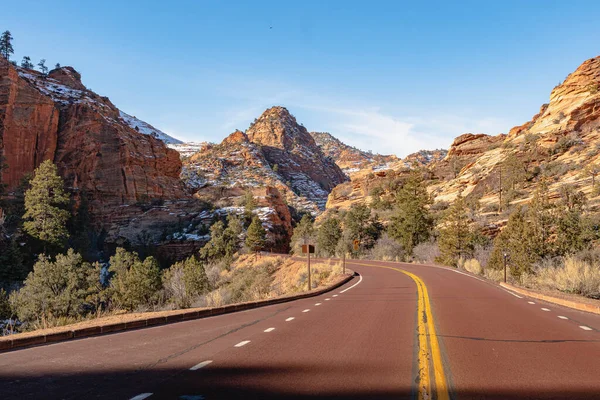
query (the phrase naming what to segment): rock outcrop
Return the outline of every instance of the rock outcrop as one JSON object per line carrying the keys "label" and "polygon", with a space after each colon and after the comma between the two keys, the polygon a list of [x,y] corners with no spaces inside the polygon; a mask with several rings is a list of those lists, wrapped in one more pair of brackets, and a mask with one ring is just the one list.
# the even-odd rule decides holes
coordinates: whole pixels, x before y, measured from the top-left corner
{"label": "rock outcrop", "polygon": [[397,168],[400,162],[399,158],[393,155],[382,155],[360,150],[354,147],[347,145],[329,133],[325,132],[309,132],[324,154],[335,162],[342,170],[347,175],[352,179],[355,176],[360,173],[385,170]]}
{"label": "rock outcrop", "polygon": [[218,198],[222,199],[225,190],[232,197],[239,195],[239,190],[267,186],[275,187],[291,205],[298,209],[315,213],[324,208],[328,194],[337,185],[348,179],[334,162],[330,158],[326,157],[305,128],[297,123],[294,117],[284,107],[274,107],[264,112],[251,126],[246,132],[235,131],[217,145],[209,145],[186,160],[182,176],[187,185],[195,190],[200,198],[206,196],[214,200],[215,187],[223,189]]}
{"label": "rock outcrop", "polygon": [[[481,199],[482,208],[495,211],[498,207],[500,178],[499,171],[507,160],[520,168],[523,179],[518,185],[518,189],[509,200],[513,204],[526,203],[530,199],[538,181],[544,178],[550,185],[551,197],[558,198],[557,191],[563,184],[569,184],[586,194],[590,200],[590,210],[599,207],[598,192],[591,187],[592,177],[585,173],[586,167],[600,164],[600,56],[584,62],[560,84],[553,89],[548,103],[542,105],[532,120],[511,129],[507,135],[490,136],[465,134],[458,137],[444,160],[433,164],[432,169],[441,181],[429,187],[437,201],[452,201],[459,192],[464,196],[473,194]],[[457,167],[452,167],[453,161]]]}
{"label": "rock outcrop", "polygon": [[291,188],[294,192],[307,198],[323,208],[328,194],[337,185],[347,180],[340,168],[330,159],[325,156],[305,127],[298,124],[295,118],[283,107],[272,107],[264,112],[251,126],[246,133],[250,142],[254,143],[259,146],[267,162],[272,166],[277,165],[277,173]]}
{"label": "rock outcrop", "polygon": [[[106,98],[86,89],[81,82],[79,73],[70,67],[55,69],[45,76],[36,71],[15,67],[0,57],[0,153],[9,167],[2,172],[2,182],[8,185],[9,191],[14,188],[25,175],[32,172],[43,160],[49,159],[56,163],[67,186],[76,198],[84,193],[89,202],[90,211],[95,223],[108,231],[115,231],[114,225],[104,226],[122,207],[140,203],[160,202],[190,199],[180,180],[181,164],[178,153],[170,149],[152,134],[144,134],[133,127],[122,117],[123,113]],[[129,212],[124,220],[140,217],[143,213]],[[140,120],[140,128],[151,127],[147,124],[142,126]]]}

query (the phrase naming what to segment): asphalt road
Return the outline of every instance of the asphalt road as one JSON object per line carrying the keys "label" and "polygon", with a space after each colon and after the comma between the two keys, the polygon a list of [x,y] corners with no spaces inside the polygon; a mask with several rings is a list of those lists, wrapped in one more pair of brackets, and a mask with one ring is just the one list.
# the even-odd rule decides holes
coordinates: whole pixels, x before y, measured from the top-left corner
{"label": "asphalt road", "polygon": [[448,269],[418,265],[360,261],[347,264],[361,275],[326,295],[232,314],[26,349],[0,354],[0,399],[260,399],[283,398],[294,399],[383,399],[414,398],[461,399],[600,399],[600,317],[518,296],[494,285]]}

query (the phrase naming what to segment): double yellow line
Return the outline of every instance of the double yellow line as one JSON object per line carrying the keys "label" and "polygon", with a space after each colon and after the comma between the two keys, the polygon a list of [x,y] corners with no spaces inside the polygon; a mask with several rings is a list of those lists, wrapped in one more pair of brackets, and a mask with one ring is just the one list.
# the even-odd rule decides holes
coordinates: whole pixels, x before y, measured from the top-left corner
{"label": "double yellow line", "polygon": [[417,321],[418,343],[418,373],[419,377],[418,382],[418,398],[424,400],[449,400],[450,398],[447,380],[433,318],[427,287],[421,278],[407,271],[393,267],[381,266],[352,262],[353,264],[371,267],[391,269],[402,273],[408,276],[416,283],[418,295]]}

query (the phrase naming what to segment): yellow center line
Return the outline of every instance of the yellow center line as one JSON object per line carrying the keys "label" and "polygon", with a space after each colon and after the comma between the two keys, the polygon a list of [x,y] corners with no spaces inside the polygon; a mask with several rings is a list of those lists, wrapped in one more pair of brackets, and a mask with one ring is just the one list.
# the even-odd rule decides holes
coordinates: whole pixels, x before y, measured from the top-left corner
{"label": "yellow center line", "polygon": [[[418,341],[419,348],[418,355],[418,367],[419,371],[418,390],[418,398],[425,400],[433,399],[442,400],[449,400],[450,398],[448,385],[442,359],[440,347],[436,331],[427,288],[421,278],[409,272],[399,268],[384,266],[379,266],[354,262],[348,262],[357,265],[395,270],[409,276],[415,283],[417,287],[418,303],[417,313],[418,315],[417,321]],[[431,370],[433,370],[433,376],[431,376]]]}

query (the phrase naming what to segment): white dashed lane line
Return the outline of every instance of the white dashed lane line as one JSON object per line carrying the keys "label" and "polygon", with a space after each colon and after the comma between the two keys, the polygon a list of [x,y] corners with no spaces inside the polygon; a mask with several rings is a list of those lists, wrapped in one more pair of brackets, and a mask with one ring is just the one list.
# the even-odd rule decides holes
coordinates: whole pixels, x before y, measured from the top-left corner
{"label": "white dashed lane line", "polygon": [[319,306],[323,303],[316,303],[315,306]]}
{"label": "white dashed lane line", "polygon": [[579,326],[580,328],[587,331],[591,331],[592,329],[592,328],[585,326]]}
{"label": "white dashed lane line", "polygon": [[337,296],[339,295],[335,294],[331,297],[339,297]]}
{"label": "white dashed lane line", "polygon": [[295,319],[294,317],[290,317],[285,320],[287,322],[291,321]]}
{"label": "white dashed lane line", "polygon": [[552,310],[545,308],[541,308],[542,311],[545,311],[548,312]]}
{"label": "white dashed lane line", "polygon": [[325,298],[325,301],[329,301],[331,299],[329,298]]}
{"label": "white dashed lane line", "polygon": [[528,301],[528,303],[534,305],[535,303],[536,302]]}
{"label": "white dashed lane line", "polygon": [[249,343],[251,342],[248,340],[244,341],[243,341],[235,345],[234,347],[240,347],[244,346]]}
{"label": "white dashed lane line", "polygon": [[309,310],[311,309],[306,309],[301,312],[305,313],[311,311]]}
{"label": "white dashed lane line", "polygon": [[558,316],[559,319],[568,320],[568,318],[564,316]]}
{"label": "white dashed lane line", "polygon": [[206,360],[190,368],[190,371],[194,371],[202,368],[212,363],[212,360]]}
{"label": "white dashed lane line", "polygon": [[271,332],[276,329],[274,327],[270,327],[272,328],[269,328],[263,331],[267,333],[269,332]]}
{"label": "white dashed lane line", "polygon": [[153,393],[144,393],[140,394],[131,398],[130,400],[143,400],[151,396],[152,396]]}

